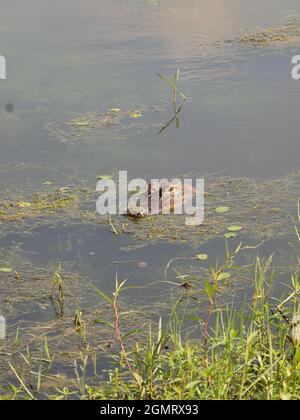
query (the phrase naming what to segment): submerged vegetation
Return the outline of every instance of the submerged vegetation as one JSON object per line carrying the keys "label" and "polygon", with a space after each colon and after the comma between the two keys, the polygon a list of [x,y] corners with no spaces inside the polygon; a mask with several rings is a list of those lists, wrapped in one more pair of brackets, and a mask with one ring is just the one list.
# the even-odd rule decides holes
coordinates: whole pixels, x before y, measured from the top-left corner
{"label": "submerged vegetation", "polygon": [[91,112],[87,112],[77,115],[66,121],[54,121],[47,124],[45,128],[49,132],[51,136],[63,143],[75,143],[78,141],[86,140],[88,136],[89,142],[93,136],[97,139],[101,138],[101,132],[106,129],[110,129],[117,133],[130,129],[134,129],[138,132],[143,129],[143,123],[138,121],[142,118],[145,112],[154,112],[160,109],[157,107],[153,107],[134,109],[123,109],[114,107],[109,109],[103,113]]}
{"label": "submerged vegetation", "polygon": [[[128,329],[127,311],[122,310],[121,294],[126,290],[125,280],[119,283],[117,276],[115,293],[112,298],[96,288],[99,298],[112,308],[112,319],[108,324],[120,349],[120,356],[115,358],[115,368],[107,372],[107,383],[97,376],[97,344],[90,341],[92,325],[80,310],[76,311],[72,329],[71,320],[68,328],[82,340],[81,349],[74,354],[74,380],[68,380],[63,374],[52,372],[53,361],[58,355],[49,343],[48,332],[42,335],[40,353],[32,354],[28,345],[26,354],[19,351],[21,345],[19,335],[10,346],[0,348],[1,353],[8,361],[12,374],[9,384],[0,399],[34,399],[38,398],[59,399],[216,399],[280,399],[284,400],[299,399],[300,383],[299,296],[300,292],[299,265],[291,279],[291,284],[286,286],[286,294],[279,299],[272,296],[273,285],[276,278],[272,265],[272,257],[263,260],[257,257],[252,270],[252,299],[240,305],[233,304],[225,305],[220,302],[219,285],[224,280],[226,271],[235,268],[236,258],[241,249],[240,245],[231,252],[228,247],[224,262],[211,270],[210,277],[204,283],[203,293],[207,301],[207,313],[202,315],[192,312],[188,301],[182,296],[175,301],[168,320],[160,318],[157,325],[148,321],[148,336],[138,328]],[[90,367],[95,375],[92,381],[86,375]],[[23,366],[16,363],[18,353],[23,361]]]}
{"label": "submerged vegetation", "polygon": [[15,222],[43,215],[48,215],[61,210],[65,209],[70,206],[75,204],[78,200],[78,195],[66,187],[64,187],[49,193],[39,192],[32,197],[31,201],[26,201],[18,200],[14,197],[12,200],[4,202],[0,202],[0,224],[4,222]]}
{"label": "submerged vegetation", "polygon": [[295,42],[300,36],[300,25],[299,16],[287,16],[283,21],[278,27],[273,27],[265,29],[258,30],[253,34],[239,37],[238,42],[242,44],[246,44],[252,47],[261,47],[279,44],[289,44]]}
{"label": "submerged vegetation", "polygon": [[[25,269],[18,273],[5,272],[1,278],[10,276],[11,289],[7,287],[7,308],[16,306],[12,293],[18,283],[27,284],[22,296],[17,291],[18,302],[24,304],[24,297],[30,301],[40,302],[41,308],[50,304],[54,307],[57,319],[37,326],[18,329],[16,335],[0,345],[0,352],[3,362],[0,376],[7,378],[7,384],[0,392],[0,399],[199,399],[279,399],[283,400],[300,399],[300,302],[299,257],[296,257],[290,283],[286,284],[282,296],[274,294],[277,278],[277,271],[273,264],[273,255],[264,259],[257,256],[253,264],[239,265],[238,257],[249,248],[241,243],[234,247],[227,244],[223,261],[218,258],[215,265],[199,273],[196,284],[191,276],[174,270],[180,283],[175,283],[169,317],[165,317],[166,307],[161,315],[151,315],[148,319],[140,312],[130,309],[121,295],[131,289],[126,280],[119,281],[117,274],[113,297],[92,286],[94,305],[89,297],[89,314],[81,309],[76,290],[78,279],[71,275],[64,274],[61,265],[55,271],[52,283],[41,273],[36,273],[36,279],[24,277]],[[234,282],[238,281],[240,271],[247,272],[251,296],[244,300],[228,302],[224,301],[223,295],[228,279]],[[99,371],[98,362],[108,351],[113,354],[113,364],[109,364],[106,371]],[[299,242],[300,203],[295,228],[296,238]],[[197,254],[194,258],[201,264],[209,258],[207,254]],[[170,260],[165,271],[170,269],[175,260]],[[68,370],[59,371],[61,366],[69,366]],[[43,276],[49,287],[43,286]]]}
{"label": "submerged vegetation", "polygon": [[[285,267],[273,265],[273,258],[260,258],[250,261],[249,250],[259,254],[261,242],[287,236],[287,229],[295,232],[295,254],[299,231],[300,214],[293,205],[299,196],[299,171],[281,179],[263,182],[246,178],[238,179],[219,175],[207,176],[206,203],[206,220],[204,225],[187,229],[183,219],[164,217],[149,217],[139,220],[129,220],[122,216],[107,220],[96,215],[94,208],[95,193],[79,186],[59,188],[49,182],[44,187],[48,192],[38,192],[31,196],[17,196],[1,204],[2,229],[10,231],[30,226],[31,235],[37,225],[61,221],[64,225],[84,219],[84,224],[106,223],[117,241],[121,239],[121,234],[129,233],[139,239],[136,246],[163,241],[193,244],[194,254],[192,261],[187,258],[183,267],[180,263],[185,258],[171,259],[159,284],[170,286],[171,299],[156,299],[156,306],[148,302],[149,307],[130,307],[123,294],[131,292],[130,282],[117,281],[115,294],[111,296],[97,289],[100,299],[92,286],[87,284],[83,295],[81,278],[64,264],[54,267],[51,275],[49,269],[37,269],[20,263],[17,253],[2,255],[0,268],[1,308],[10,319],[19,319],[18,324],[9,327],[7,341],[0,343],[0,354],[3,362],[0,369],[1,382],[6,385],[0,392],[2,399],[140,398],[261,399],[299,399],[299,307],[299,260],[291,261]],[[220,257],[212,264],[213,255],[209,254],[204,244],[211,240],[225,238],[227,242],[224,260]],[[284,295],[280,297],[275,286],[278,273],[287,281],[287,271],[293,271],[291,284],[284,287]],[[251,295],[232,303],[232,295],[245,289],[245,284]],[[252,239],[250,246],[239,242]],[[114,174],[101,176],[111,178]]]}
{"label": "submerged vegetation", "polygon": [[44,186],[44,191],[37,190],[34,194],[23,196],[13,195],[5,201],[0,202],[0,224],[4,227],[9,225],[11,230],[20,226],[22,222],[42,223],[47,224],[50,220],[60,220],[67,224],[83,219],[85,225],[97,223],[110,225],[111,229],[114,233],[128,233],[140,241],[147,242],[157,242],[162,240],[172,243],[183,243],[197,246],[213,239],[224,237],[228,239],[234,239],[244,235],[255,241],[265,241],[286,236],[287,229],[291,229],[296,219],[294,204],[300,195],[300,171],[278,179],[265,181],[248,178],[235,178],[221,175],[200,174],[191,176],[206,178],[205,207],[205,220],[202,225],[186,229],[184,217],[175,215],[169,216],[148,216],[144,218],[131,220],[122,216],[106,218],[97,214],[95,210],[95,192],[83,185],[75,185],[60,187],[53,185]]}
{"label": "submerged vegetation", "polygon": [[200,174],[194,177],[205,178],[206,182],[205,203],[205,219],[203,224],[199,226],[186,228],[183,217],[174,215],[170,216],[149,217],[138,221],[129,221],[124,228],[123,220],[116,219],[114,224],[116,228],[132,234],[138,240],[155,241],[162,240],[175,243],[181,243],[199,245],[218,237],[235,238],[242,235],[246,235],[255,241],[264,241],[285,236],[287,229],[291,229],[296,220],[295,208],[294,204],[300,195],[299,171],[282,178],[263,182],[248,178],[236,178],[218,175]]}

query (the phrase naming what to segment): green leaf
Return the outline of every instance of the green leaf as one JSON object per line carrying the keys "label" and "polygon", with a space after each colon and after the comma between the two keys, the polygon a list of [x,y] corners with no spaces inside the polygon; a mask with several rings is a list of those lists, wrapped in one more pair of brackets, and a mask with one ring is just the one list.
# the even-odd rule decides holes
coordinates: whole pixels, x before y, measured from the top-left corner
{"label": "green leaf", "polygon": [[189,99],[181,92],[179,92],[179,93],[183,100],[187,101]]}
{"label": "green leaf", "polygon": [[142,376],[137,373],[138,372],[132,372],[132,374],[134,378],[139,386],[142,386],[143,382],[143,380]]}
{"label": "green leaf", "polygon": [[96,291],[98,295],[107,301],[112,305],[113,305],[113,301],[110,297],[100,290],[94,286],[93,286]]}
{"label": "green leaf", "polygon": [[209,281],[205,281],[204,286],[206,292],[208,297],[211,299],[212,299],[215,293],[215,289],[214,288],[210,283]]}
{"label": "green leaf", "polygon": [[135,111],[129,114],[130,118],[137,119],[142,117],[142,113],[139,111]]}
{"label": "green leaf", "polygon": [[230,278],[232,276],[228,273],[222,273],[218,276],[218,280],[225,280]]}
{"label": "green leaf", "polygon": [[300,348],[299,346],[296,350],[294,358],[294,362],[298,364],[299,362],[300,364]]}
{"label": "green leaf", "polygon": [[208,259],[208,255],[206,254],[200,254],[196,255],[196,258],[199,260],[207,260]]}
{"label": "green leaf", "polygon": [[230,209],[229,207],[223,206],[219,206],[221,207],[218,207],[214,210],[218,213],[227,213]]}
{"label": "green leaf", "polygon": [[0,269],[0,273],[6,273],[4,274],[12,273],[13,271],[11,268],[3,267],[1,268]]}
{"label": "green leaf", "polygon": [[190,382],[190,383],[186,385],[185,389],[188,390],[195,387],[202,382],[199,380],[196,381]]}
{"label": "green leaf", "polygon": [[238,232],[244,228],[242,226],[234,225],[233,226],[229,226],[227,229],[227,231],[232,232]]}
{"label": "green leaf", "polygon": [[173,86],[174,83],[169,79],[166,77],[160,74],[161,73],[156,73],[159,77],[169,85]]}

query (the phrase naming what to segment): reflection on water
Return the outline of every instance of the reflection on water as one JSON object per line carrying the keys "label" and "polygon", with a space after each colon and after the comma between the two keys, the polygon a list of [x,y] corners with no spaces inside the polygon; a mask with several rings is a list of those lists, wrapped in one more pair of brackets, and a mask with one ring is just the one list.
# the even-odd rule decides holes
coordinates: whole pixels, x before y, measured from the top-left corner
{"label": "reflection on water", "polygon": [[[83,1],[46,1],[38,7],[33,0],[23,5],[15,0],[2,6],[1,21],[1,47],[9,62],[8,79],[1,82],[2,106],[7,112],[0,114],[0,163],[19,162],[42,164],[61,171],[65,164],[78,167],[78,174],[88,173],[93,177],[98,171],[107,172],[111,168],[132,169],[132,176],[143,176],[150,173],[162,176],[175,176],[181,173],[203,170],[210,172],[225,169],[245,175],[273,177],[297,168],[298,89],[290,77],[290,60],[297,47],[293,45],[280,48],[252,49],[246,46],[241,47],[225,42],[237,36],[253,33],[257,28],[277,25],[286,14],[300,12],[300,4],[293,0],[285,2],[271,1],[165,1],[158,6],[148,1],[125,1],[91,0],[88,7]],[[101,113],[111,107],[137,109],[163,103],[165,107],[160,116],[155,115],[148,128],[139,136],[131,136],[130,130],[121,145],[107,144],[115,134],[108,130],[106,139],[101,135],[96,150],[86,147],[86,138],[73,147],[62,147],[49,137],[43,128],[51,121],[66,121],[75,114],[93,111]],[[165,134],[162,142],[156,135],[158,126],[169,119],[169,89],[160,85],[155,73],[173,74],[177,67],[181,69],[183,90],[192,98],[182,114],[182,131],[171,130]],[[6,105],[15,103],[14,119],[9,118]]]}

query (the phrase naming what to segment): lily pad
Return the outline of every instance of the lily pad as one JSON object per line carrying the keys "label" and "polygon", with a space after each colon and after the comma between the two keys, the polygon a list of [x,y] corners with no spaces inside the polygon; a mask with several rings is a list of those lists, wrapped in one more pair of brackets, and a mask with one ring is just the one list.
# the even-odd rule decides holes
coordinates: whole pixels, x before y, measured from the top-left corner
{"label": "lily pad", "polygon": [[234,225],[233,226],[229,226],[227,229],[228,232],[238,232],[242,230],[243,228],[242,226]]}
{"label": "lily pad", "polygon": [[12,272],[14,271],[10,268],[9,268],[4,267],[0,268],[0,273],[1,273],[7,274]]}
{"label": "lily pad", "polygon": [[219,207],[218,207],[214,210],[218,213],[227,213],[230,209],[229,207],[223,206],[223,207],[221,206]]}
{"label": "lily pad", "polygon": [[203,261],[208,259],[208,255],[206,254],[199,254],[195,256],[197,257],[196,258],[199,260],[203,260]]}
{"label": "lily pad", "polygon": [[130,115],[130,117],[135,119],[139,118],[143,117],[142,116],[141,112],[137,111],[133,111],[135,112],[130,113],[129,117]]}
{"label": "lily pad", "polygon": [[122,111],[120,108],[110,108],[109,111],[111,112],[118,113]]}

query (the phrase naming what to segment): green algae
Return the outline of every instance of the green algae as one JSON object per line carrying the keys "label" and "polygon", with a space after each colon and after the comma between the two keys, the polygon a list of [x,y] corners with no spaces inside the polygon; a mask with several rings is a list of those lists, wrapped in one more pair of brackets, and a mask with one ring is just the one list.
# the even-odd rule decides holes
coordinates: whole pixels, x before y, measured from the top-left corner
{"label": "green algae", "polygon": [[[94,190],[79,186],[56,188],[52,187],[46,192],[38,191],[31,196],[11,196],[9,201],[0,202],[0,224],[19,222],[30,220],[37,223],[46,223],[51,216],[51,221],[60,220],[67,224],[80,221],[81,225],[88,225],[112,223],[119,234],[129,234],[139,240],[148,242],[165,241],[172,243],[200,244],[218,237],[228,237],[228,226],[239,226],[244,227],[233,236],[241,236],[261,240],[267,240],[273,238],[284,237],[295,223],[297,215],[295,210],[300,193],[300,171],[278,179],[272,180],[260,180],[248,178],[237,178],[226,176],[212,176],[208,174],[204,176],[206,186],[205,199],[205,219],[203,224],[199,226],[185,226],[185,216],[172,215],[166,216],[149,216],[139,219],[132,219],[122,216],[113,216],[109,219],[96,213],[95,208],[96,196]],[[215,208],[230,208],[230,212],[218,213]],[[188,176],[199,177],[203,176],[194,174]]]}
{"label": "green algae", "polygon": [[293,15],[285,18],[278,27],[272,27],[264,29],[258,30],[254,33],[250,35],[240,36],[237,40],[238,43],[247,45],[251,47],[265,47],[274,45],[274,46],[283,44],[284,45],[293,43],[299,41],[300,35],[300,21],[299,16]]}
{"label": "green algae", "polygon": [[[64,307],[63,316],[59,316],[49,298],[53,275],[53,271],[20,264],[16,249],[9,255],[1,257],[3,266],[9,263],[13,270],[8,273],[0,273],[0,308],[11,319],[18,318],[19,334],[17,342],[15,336],[16,328],[8,328],[8,340],[0,350],[4,363],[0,371],[0,376],[7,381],[10,376],[7,370],[7,363],[12,361],[18,372],[21,372],[27,384],[26,364],[20,355],[29,349],[33,361],[32,370],[38,372],[45,335],[55,361],[53,364],[59,373],[47,374],[42,388],[43,392],[67,383],[71,390],[76,380],[75,365],[79,366],[86,357],[90,360],[95,357],[104,360],[112,350],[117,351],[116,343],[112,338],[111,309],[108,305],[98,302],[91,288],[80,275],[70,269],[63,272],[64,296]],[[223,239],[229,226],[244,226],[241,232],[235,232],[237,238],[263,241],[290,236],[297,221],[297,201],[300,196],[300,170],[287,176],[273,180],[260,180],[248,178],[235,178],[226,176],[195,174],[189,176],[206,178],[206,193],[205,197],[206,213],[205,221],[203,225],[193,227],[184,225],[184,216],[155,216],[135,221],[122,216],[113,217],[113,222],[120,235],[128,234],[139,240],[136,246],[163,241],[171,243],[181,243],[198,247],[194,255],[202,255],[183,267],[169,264],[169,269],[175,269],[177,285],[174,292],[182,301],[190,302],[197,307],[206,297],[201,287],[204,279],[209,278],[211,250],[206,261],[204,257],[205,248],[198,246],[214,239]],[[74,223],[93,226],[108,223],[107,218],[97,215],[95,211],[95,192],[81,187],[56,188],[50,185],[48,193],[38,191],[31,196],[11,196],[9,201],[1,203],[2,227],[9,226],[9,231],[16,229],[29,234],[21,222],[30,221],[33,229],[43,223],[61,221],[70,226]],[[123,311],[124,327],[124,334],[147,323],[153,314],[166,309],[158,299],[157,307],[143,308],[143,314],[139,309],[128,307]],[[230,271],[221,279],[220,292],[229,301],[233,293],[246,284],[251,274],[247,269],[234,270],[234,277]],[[85,328],[85,335],[74,324],[75,311],[80,311]],[[230,207],[230,212],[217,213],[215,209],[219,207]]]}
{"label": "green algae", "polygon": [[68,190],[61,189],[51,193],[47,193],[41,192],[37,193],[31,197],[25,199],[22,197],[18,198],[14,196],[12,200],[0,202],[0,222],[15,222],[26,219],[30,219],[42,215],[52,214],[59,210],[65,209],[77,203],[79,198],[77,194]]}
{"label": "green algae", "polygon": [[[242,235],[259,241],[287,236],[287,232],[291,232],[297,220],[296,208],[298,199],[300,195],[300,172],[295,172],[279,179],[266,181],[247,178],[217,177],[205,176],[206,187],[205,200],[205,219],[203,224],[199,226],[186,226],[184,216],[173,215],[169,216],[155,216],[133,221],[128,219],[124,230],[140,240],[156,241],[160,240],[175,243],[182,243],[198,245],[218,237],[224,237],[228,231],[229,226],[240,226],[244,228],[234,236]],[[229,213],[216,213],[215,209],[221,206],[231,207]],[[117,219],[114,224],[124,228],[124,223]]]}
{"label": "green algae", "polygon": [[161,112],[162,107],[154,106],[149,107],[141,107],[138,109],[130,109],[112,108],[102,113],[94,112],[96,111],[82,113],[74,116],[66,121],[57,121],[49,122],[45,128],[49,132],[50,136],[58,140],[63,143],[74,143],[85,140],[92,141],[100,138],[107,133],[106,129],[110,129],[109,133],[114,133],[115,137],[119,133],[129,130],[131,130],[131,134],[145,129],[149,126],[144,122],[144,114],[151,112]]}
{"label": "green algae", "polygon": [[[36,380],[36,373],[41,368],[45,376],[40,391],[45,392],[64,383],[72,388],[76,387],[76,366],[80,366],[87,356],[90,366],[98,360],[105,361],[106,365],[110,364],[109,356],[111,352],[117,352],[117,344],[113,337],[112,308],[107,304],[99,301],[91,284],[86,282],[77,272],[68,271],[64,266],[61,275],[64,286],[64,311],[62,317],[58,314],[49,297],[53,274],[50,269],[31,267],[28,263],[18,266],[18,276],[13,272],[5,275],[0,273],[0,308],[9,320],[17,318],[18,322],[8,326],[7,331],[7,339],[0,344],[0,353],[2,362],[0,368],[1,383],[7,383],[13,380],[7,364],[11,363],[27,384],[32,379]],[[163,307],[151,309],[146,313],[126,303],[121,302],[123,324],[122,328],[125,334],[135,328],[140,328],[149,321],[154,311],[162,311]],[[31,362],[30,371],[23,356],[24,354]],[[80,325],[76,321],[80,312]],[[97,366],[92,367],[97,370]]]}

